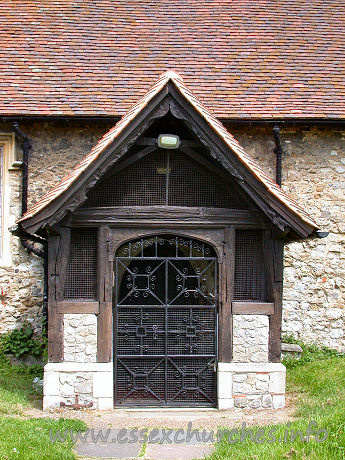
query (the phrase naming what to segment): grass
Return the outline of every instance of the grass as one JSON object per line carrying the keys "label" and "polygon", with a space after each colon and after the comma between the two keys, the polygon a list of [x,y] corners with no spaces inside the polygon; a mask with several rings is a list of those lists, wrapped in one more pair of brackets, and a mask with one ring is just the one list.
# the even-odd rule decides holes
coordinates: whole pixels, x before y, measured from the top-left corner
{"label": "grass", "polygon": [[[255,427],[252,432],[260,438],[267,437],[270,429],[277,439],[283,439],[288,434],[288,442],[258,443],[247,438],[246,442],[230,444],[225,437],[216,447],[209,460],[227,459],[246,460],[271,460],[287,458],[305,460],[345,460],[345,357],[332,350],[300,344],[304,351],[302,360],[287,360],[283,363],[287,366],[287,391],[296,397],[296,418],[295,422],[279,425],[261,427]],[[55,434],[57,430],[86,430],[86,425],[79,420],[51,419],[24,419],[20,417],[33,402],[41,397],[32,387],[32,379],[43,372],[38,367],[13,366],[0,355],[0,460],[12,459],[35,460],[39,458],[55,460],[75,459],[73,452],[73,443],[68,436],[65,442],[51,442],[49,432]],[[305,437],[308,423],[313,420],[317,423],[317,428],[327,430],[328,438],[323,442],[316,442],[312,435],[309,444],[298,439],[290,441],[291,432],[302,431]],[[240,434],[234,433],[234,439],[238,438]],[[145,446],[141,452],[143,456]],[[324,433],[320,433],[321,439]]]}
{"label": "grass", "polygon": [[7,360],[0,356],[0,414],[22,414],[24,409],[32,404],[33,401],[41,399],[41,395],[34,390],[32,386],[32,381],[35,376],[42,377],[42,369],[37,366],[27,367],[29,366],[12,366]]}
{"label": "grass", "polygon": [[[230,444],[225,437],[216,447],[214,453],[208,458],[213,460],[226,459],[246,460],[250,459],[261,460],[285,458],[307,460],[340,460],[345,459],[345,356],[331,350],[302,346],[306,351],[301,361],[289,360],[285,361],[287,368],[287,391],[296,396],[296,422],[262,427],[262,436],[258,435],[258,439],[267,439],[269,430],[274,430],[274,435],[283,442],[264,443],[260,444],[247,438],[245,442]],[[317,442],[312,435],[308,443],[301,441],[299,435],[295,441],[290,440],[291,432],[302,431],[305,437],[308,425],[313,419],[317,424],[316,430],[322,428],[328,432],[328,438],[323,442]],[[257,434],[261,427],[256,427],[253,432]],[[234,434],[233,439],[239,438],[239,435]],[[287,442],[283,441],[287,432]],[[324,434],[320,433],[320,439],[324,438]]]}
{"label": "grass", "polygon": [[73,453],[73,443],[68,436],[65,442],[51,442],[49,432],[55,434],[58,429],[63,433],[66,429],[85,430],[86,426],[83,422],[76,420],[42,418],[34,419],[23,419],[19,417],[24,414],[25,409],[31,407],[36,401],[41,399],[41,395],[32,388],[32,381],[34,377],[42,375],[42,369],[36,366],[32,367],[22,366],[12,366],[0,353],[0,460],[10,459],[35,460],[39,458],[53,460],[71,460],[77,458]]}
{"label": "grass", "polygon": [[5,417],[0,418],[0,428],[1,432],[0,443],[0,460],[6,459],[35,460],[39,458],[53,460],[71,460],[76,458],[72,451],[73,443],[68,436],[64,442],[57,442],[53,443],[50,441],[49,430],[51,430],[54,435],[58,429],[62,432],[67,429],[80,430],[85,429],[85,424],[78,420],[64,420],[66,419],[53,420],[48,418],[40,419],[32,419],[22,420],[17,418]]}

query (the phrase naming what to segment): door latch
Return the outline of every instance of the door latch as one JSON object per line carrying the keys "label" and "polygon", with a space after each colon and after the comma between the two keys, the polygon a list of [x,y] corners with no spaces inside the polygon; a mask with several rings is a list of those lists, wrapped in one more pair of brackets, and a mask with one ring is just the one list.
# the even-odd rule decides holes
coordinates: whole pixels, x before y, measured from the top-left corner
{"label": "door latch", "polygon": [[217,363],[215,362],[210,362],[212,363],[208,363],[207,367],[209,367],[207,368],[214,371],[212,372],[216,372],[217,370]]}

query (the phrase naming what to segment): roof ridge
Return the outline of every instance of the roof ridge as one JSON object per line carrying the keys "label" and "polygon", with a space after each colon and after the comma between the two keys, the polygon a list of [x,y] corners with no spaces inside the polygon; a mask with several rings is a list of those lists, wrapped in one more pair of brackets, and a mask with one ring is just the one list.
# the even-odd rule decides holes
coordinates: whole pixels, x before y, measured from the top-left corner
{"label": "roof ridge", "polygon": [[164,78],[175,80],[179,80],[179,81],[183,82],[183,78],[178,72],[173,69],[169,69],[161,74],[161,75],[157,81]]}

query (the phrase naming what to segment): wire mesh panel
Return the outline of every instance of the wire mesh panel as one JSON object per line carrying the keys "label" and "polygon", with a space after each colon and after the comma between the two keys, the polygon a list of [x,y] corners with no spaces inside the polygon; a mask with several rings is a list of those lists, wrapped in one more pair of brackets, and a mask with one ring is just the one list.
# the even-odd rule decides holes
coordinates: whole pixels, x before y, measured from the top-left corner
{"label": "wire mesh panel", "polygon": [[214,406],[216,401],[214,364],[216,360],[217,298],[217,257],[211,246],[192,239],[161,235],[145,239],[143,238],[125,244],[118,249],[115,259],[115,319],[114,323],[115,351],[115,397],[117,405],[203,406]]}
{"label": "wire mesh panel", "polygon": [[97,279],[96,275],[97,271],[97,229],[91,228],[86,229],[71,229],[71,235],[70,250],[64,292],[64,299],[85,300],[93,300],[97,298]]}
{"label": "wire mesh panel", "polygon": [[235,258],[235,279],[234,300],[246,300],[267,301],[267,292],[263,248],[263,232],[259,230],[236,230]]}
{"label": "wire mesh panel", "polygon": [[234,182],[229,182],[187,155],[179,151],[169,152],[158,150],[134,163],[118,173],[110,176],[98,183],[89,193],[84,207],[136,206],[161,205],[195,207],[209,207],[239,209],[248,209],[248,203],[242,196]]}

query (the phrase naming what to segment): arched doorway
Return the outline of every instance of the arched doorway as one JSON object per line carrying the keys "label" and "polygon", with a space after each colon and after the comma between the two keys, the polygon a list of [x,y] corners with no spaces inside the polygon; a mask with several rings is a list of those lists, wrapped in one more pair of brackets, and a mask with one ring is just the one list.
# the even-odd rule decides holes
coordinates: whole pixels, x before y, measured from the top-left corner
{"label": "arched doorway", "polygon": [[217,331],[218,269],[217,256],[213,247],[199,240],[167,234],[136,239],[126,243],[119,247],[115,254],[114,329],[115,404],[123,406],[133,405],[156,406],[216,406],[216,374],[214,370],[217,357]]}

